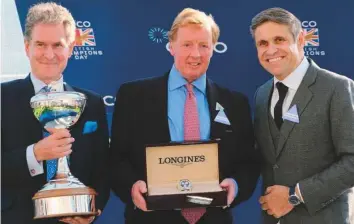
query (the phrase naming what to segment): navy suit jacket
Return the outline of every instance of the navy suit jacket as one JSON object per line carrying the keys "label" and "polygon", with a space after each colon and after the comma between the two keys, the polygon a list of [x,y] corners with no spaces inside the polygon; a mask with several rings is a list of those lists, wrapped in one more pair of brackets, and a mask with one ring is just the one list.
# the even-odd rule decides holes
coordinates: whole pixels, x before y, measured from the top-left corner
{"label": "navy suit jacket", "polygon": [[[33,221],[34,211],[32,198],[37,191],[41,189],[46,182],[46,166],[45,162],[43,163],[44,169],[44,173],[33,177],[30,174],[27,163],[26,156],[26,147],[42,139],[42,128],[40,124],[34,116],[30,104],[31,97],[34,96],[34,88],[29,76],[27,78],[13,81],[1,84],[1,167],[1,216],[3,224],[56,223],[56,220],[51,220]],[[108,174],[106,168],[108,156],[108,130],[105,109],[102,99],[96,94],[79,88],[73,87],[74,91],[80,92],[86,95],[87,99],[86,106],[82,115],[76,124],[71,128],[71,134],[75,141],[72,146],[73,151],[70,156],[70,169],[73,175],[86,185],[95,189],[99,194],[96,199],[96,208],[102,210],[108,200],[109,194]],[[98,126],[96,131],[87,134],[83,134],[84,125],[86,121],[96,121]]]}
{"label": "navy suit jacket", "polygon": [[[138,180],[146,180],[145,144],[167,143],[171,141],[169,132],[167,108],[167,90],[168,73],[164,76],[136,81],[124,84],[120,88],[117,94],[112,124],[111,154],[112,188],[115,193],[126,205],[125,217],[127,223],[168,223],[186,223],[179,211],[161,211],[145,212],[134,208],[131,196],[132,185]],[[231,207],[250,198],[255,188],[260,172],[257,156],[254,146],[254,137],[250,109],[247,98],[242,94],[225,89],[207,79],[207,96],[210,112],[211,126],[210,139],[220,138],[219,149],[219,158],[220,180],[231,177],[237,181],[239,188],[239,192]],[[214,208],[209,208],[206,213],[198,223],[232,223],[232,217],[230,209]],[[230,126],[215,122],[214,120],[217,114],[216,107],[217,102],[224,107],[224,111],[230,121]]]}

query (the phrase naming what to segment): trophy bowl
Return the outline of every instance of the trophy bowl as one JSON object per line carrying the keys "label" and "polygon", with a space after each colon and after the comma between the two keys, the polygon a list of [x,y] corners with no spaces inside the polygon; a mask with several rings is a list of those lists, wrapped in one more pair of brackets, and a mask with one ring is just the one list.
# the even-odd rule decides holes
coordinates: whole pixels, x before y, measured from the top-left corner
{"label": "trophy bowl", "polygon": [[[34,219],[52,218],[74,216],[90,216],[99,214],[95,208],[95,197],[97,193],[94,189],[87,187],[71,174],[68,162],[68,157],[59,158],[55,177],[47,182],[33,197],[34,205]],[[64,128],[68,129],[76,123],[80,117],[85,107],[86,101],[86,96],[81,93],[68,91],[58,92],[39,93],[31,98],[30,103],[35,116],[45,129],[50,128],[60,129]]]}

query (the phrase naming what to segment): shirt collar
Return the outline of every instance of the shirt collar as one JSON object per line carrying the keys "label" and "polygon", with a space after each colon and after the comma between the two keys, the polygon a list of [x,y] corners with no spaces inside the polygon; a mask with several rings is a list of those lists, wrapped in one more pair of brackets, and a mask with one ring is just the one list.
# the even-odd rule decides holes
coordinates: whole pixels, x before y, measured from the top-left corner
{"label": "shirt collar", "polygon": [[291,89],[296,91],[300,85],[305,74],[309,66],[309,63],[306,57],[304,56],[303,60],[301,62],[298,67],[283,80],[281,81],[274,77],[274,88],[276,88],[275,84],[278,82],[282,82],[285,85]]}
{"label": "shirt collar", "polygon": [[[168,87],[169,91],[172,91],[186,85],[187,83],[187,81],[185,79],[176,68],[175,65],[173,65],[170,72],[168,82]],[[204,73],[204,74],[194,81],[193,80],[192,85],[205,95],[206,93],[206,73]]]}
{"label": "shirt collar", "polygon": [[[30,76],[30,78],[33,84],[35,92],[35,94],[39,93],[43,87],[47,86],[47,84],[46,84],[35,76],[35,75],[31,73]],[[64,85],[63,78],[63,74],[60,79],[50,84],[52,87],[54,92],[60,92],[64,91],[63,83]]]}

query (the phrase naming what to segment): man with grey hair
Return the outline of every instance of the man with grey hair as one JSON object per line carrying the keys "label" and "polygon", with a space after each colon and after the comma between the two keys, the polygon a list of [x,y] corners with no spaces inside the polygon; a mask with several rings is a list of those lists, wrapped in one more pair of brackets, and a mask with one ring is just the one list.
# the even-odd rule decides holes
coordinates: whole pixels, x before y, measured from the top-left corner
{"label": "man with grey hair", "polygon": [[354,90],[354,84],[353,80],[321,68],[312,60],[304,56],[304,49],[305,39],[299,19],[289,12],[280,8],[271,8],[261,12],[252,19],[251,32],[254,37],[260,63],[274,77],[259,88],[255,95],[255,118],[254,125],[257,144],[262,155],[262,170],[264,195],[259,199],[263,212],[264,224],[276,224],[279,220],[281,224],[354,224],[353,213],[350,207],[354,196]]}
{"label": "man with grey hair", "polygon": [[[30,8],[27,16],[25,30],[25,51],[30,61],[31,69],[30,73],[26,78],[1,84],[1,141],[1,149],[2,157],[1,169],[2,175],[1,220],[3,224],[10,223],[22,224],[35,223],[58,223],[59,219],[48,219],[33,221],[34,209],[32,197],[49,180],[56,174],[57,159],[64,156],[70,155],[70,169],[74,176],[86,185],[95,189],[98,193],[94,206],[100,211],[104,208],[109,196],[109,189],[106,165],[108,158],[108,130],[104,103],[100,96],[90,91],[71,86],[64,82],[62,74],[66,67],[75,43],[75,21],[67,9],[54,3],[40,3]],[[72,128],[70,132],[65,129],[49,129],[50,133],[44,134],[41,126],[34,116],[30,104],[31,97],[44,90],[57,92],[66,91],[75,91],[85,94],[87,98],[86,107],[78,122]],[[90,223],[95,219],[91,217],[64,217],[59,220],[64,223],[81,224]],[[92,128],[87,128],[88,122]]]}

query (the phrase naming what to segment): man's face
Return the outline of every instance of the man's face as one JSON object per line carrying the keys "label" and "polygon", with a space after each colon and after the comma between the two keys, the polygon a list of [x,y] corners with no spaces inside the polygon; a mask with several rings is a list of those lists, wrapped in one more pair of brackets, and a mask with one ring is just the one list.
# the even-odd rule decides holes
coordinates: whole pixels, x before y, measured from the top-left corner
{"label": "man's face", "polygon": [[187,25],[178,29],[175,40],[170,43],[170,53],[174,58],[174,62],[177,69],[182,75],[185,79],[191,82],[199,78],[203,74],[207,71],[213,52],[214,44],[213,46],[211,28],[207,28],[202,26],[196,25]]}
{"label": "man's face", "polygon": [[259,61],[262,66],[270,73],[276,77],[280,80],[282,80],[295,70],[300,63],[303,58],[304,54],[303,50],[304,44],[304,35],[302,31],[300,33],[295,41],[290,31],[289,27],[285,25],[272,22],[267,22],[257,27],[254,34],[258,56]]}
{"label": "man's face", "polygon": [[44,82],[48,84],[52,81],[56,81],[60,78],[62,73],[66,67],[68,60],[71,55],[73,49],[74,43],[70,44],[67,41],[64,26],[63,24],[36,24],[33,29],[31,36],[31,40],[25,42],[25,47],[26,53],[30,61],[31,69],[33,74],[39,79]]}

